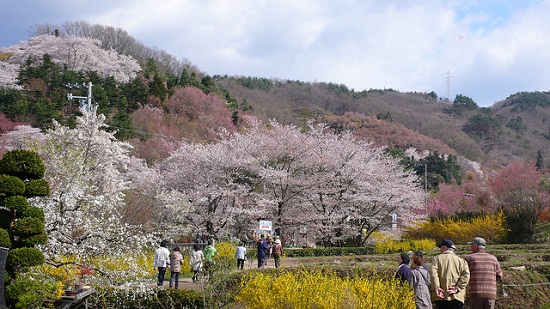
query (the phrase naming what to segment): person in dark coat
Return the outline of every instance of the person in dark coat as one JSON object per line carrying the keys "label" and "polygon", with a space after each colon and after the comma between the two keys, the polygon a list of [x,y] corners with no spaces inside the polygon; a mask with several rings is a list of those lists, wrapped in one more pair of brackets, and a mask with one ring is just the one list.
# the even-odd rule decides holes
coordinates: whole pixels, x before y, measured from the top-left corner
{"label": "person in dark coat", "polygon": [[401,279],[402,282],[408,282],[408,280],[411,274],[411,269],[409,266],[410,259],[407,253],[401,253],[398,259],[399,264],[398,269],[395,275],[396,280],[397,279]]}
{"label": "person in dark coat", "polygon": [[257,250],[258,268],[264,268],[265,264],[265,260],[267,259],[267,253],[269,249],[267,242],[264,237],[264,235],[261,235],[261,238],[258,240],[257,245]]}

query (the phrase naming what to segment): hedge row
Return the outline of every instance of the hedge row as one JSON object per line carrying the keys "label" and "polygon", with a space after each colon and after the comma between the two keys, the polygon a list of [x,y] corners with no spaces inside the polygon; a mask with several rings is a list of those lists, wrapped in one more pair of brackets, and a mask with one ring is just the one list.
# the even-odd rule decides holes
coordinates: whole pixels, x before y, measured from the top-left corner
{"label": "hedge row", "polygon": [[204,303],[202,294],[198,291],[181,289],[168,289],[164,288],[144,289],[136,289],[114,288],[110,287],[108,288],[99,288],[97,293],[88,298],[88,308],[110,308],[114,309],[123,308],[164,308],[168,309],[183,308],[204,308]]}
{"label": "hedge row", "polygon": [[[366,247],[331,247],[323,248],[325,247],[313,248],[284,248],[284,255],[287,257],[314,257],[335,256],[358,255],[367,255],[372,254],[376,251],[374,246],[368,246]],[[247,258],[255,258],[257,255],[257,248],[249,248],[247,251]]]}

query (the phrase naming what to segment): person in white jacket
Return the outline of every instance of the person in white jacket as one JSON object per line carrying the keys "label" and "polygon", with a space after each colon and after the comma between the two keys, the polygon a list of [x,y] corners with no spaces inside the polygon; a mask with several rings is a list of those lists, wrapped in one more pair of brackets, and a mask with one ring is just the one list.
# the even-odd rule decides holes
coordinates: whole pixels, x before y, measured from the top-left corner
{"label": "person in white jacket", "polygon": [[192,278],[193,282],[196,282],[201,271],[202,271],[203,263],[205,259],[204,255],[199,244],[195,244],[189,258],[189,264],[191,267],[194,273]]}
{"label": "person in white jacket", "polygon": [[163,284],[167,266],[169,266],[170,262],[170,253],[168,249],[166,248],[167,242],[168,241],[164,240],[160,243],[160,247],[155,251],[154,258],[154,267],[158,267],[158,280],[157,284],[158,286],[162,286]]}
{"label": "person in white jacket", "polygon": [[239,270],[243,270],[244,266],[244,263],[246,259],[246,249],[243,242],[240,242],[238,247],[236,248],[235,257],[237,260],[237,269]]}

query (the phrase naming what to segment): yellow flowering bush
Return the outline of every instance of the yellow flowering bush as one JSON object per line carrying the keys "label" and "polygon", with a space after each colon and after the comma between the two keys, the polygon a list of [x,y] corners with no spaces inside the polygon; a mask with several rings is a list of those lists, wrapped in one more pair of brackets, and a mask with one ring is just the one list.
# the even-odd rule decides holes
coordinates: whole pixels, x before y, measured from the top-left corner
{"label": "yellow flowering bush", "polygon": [[220,242],[215,245],[215,247],[217,251],[217,257],[220,258],[226,257],[229,258],[234,258],[235,250],[236,246],[229,242]]}
{"label": "yellow flowering bush", "polygon": [[389,235],[386,236],[379,233],[374,236],[375,240],[375,252],[379,254],[384,254],[400,252],[415,251],[424,251],[432,249],[436,246],[436,241],[433,239],[427,239],[429,238],[421,239],[395,240]]}
{"label": "yellow flowering bush", "polygon": [[[54,263],[47,263],[31,268],[29,272],[30,276],[38,278],[48,278],[55,281],[59,288],[58,293],[62,295],[64,290],[81,282],[93,285],[114,284],[120,284],[137,281],[150,280],[155,277],[157,271],[153,266],[153,252],[137,252],[135,253],[128,253],[123,256],[100,256],[92,257],[86,260],[79,260],[74,256],[64,256],[58,257]],[[84,275],[84,268],[86,271]]]}
{"label": "yellow flowering bush", "polygon": [[235,299],[245,308],[328,308],[415,308],[413,290],[407,285],[402,285],[398,281],[366,276],[354,278],[346,277],[342,278],[329,269],[305,270],[300,271],[271,273],[256,271],[250,272],[242,282],[240,292]]}
{"label": "yellow flowering bush", "polygon": [[486,215],[464,220],[460,220],[452,218],[442,219],[431,221],[426,221],[410,227],[404,233],[404,237],[411,239],[431,238],[436,239],[451,238],[456,244],[465,243],[478,236],[482,237],[490,243],[496,243],[502,240],[506,234],[504,213],[500,212],[499,213]]}

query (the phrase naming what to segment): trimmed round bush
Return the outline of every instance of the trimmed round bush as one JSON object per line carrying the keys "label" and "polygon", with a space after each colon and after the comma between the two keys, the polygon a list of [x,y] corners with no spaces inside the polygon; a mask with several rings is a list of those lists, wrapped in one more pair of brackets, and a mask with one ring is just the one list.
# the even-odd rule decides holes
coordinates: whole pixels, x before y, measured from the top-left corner
{"label": "trimmed round bush", "polygon": [[43,234],[39,234],[30,236],[24,236],[20,237],[17,241],[18,244],[24,247],[31,247],[35,245],[44,245],[48,242],[48,237],[46,233],[41,233]]}
{"label": "trimmed round bush", "polygon": [[2,203],[4,207],[9,208],[7,209],[15,210],[18,215],[17,214],[18,217],[20,212],[24,212],[29,206],[27,199],[25,197],[18,195],[14,196],[10,196],[4,199]]}
{"label": "trimmed round bush", "polygon": [[35,248],[17,248],[9,251],[7,259],[7,265],[12,268],[15,268],[15,266],[26,267],[37,266],[43,264],[45,260],[43,253],[39,250]]}
{"label": "trimmed round bush", "polygon": [[18,150],[14,150],[6,153],[0,161],[0,174],[7,174],[15,176],[21,179],[39,179],[44,176],[45,166],[39,155],[35,152],[27,150]]}
{"label": "trimmed round bush", "polygon": [[50,189],[49,185],[47,181],[42,179],[36,179],[25,182],[26,189],[25,194],[25,196],[33,197],[34,196],[48,196],[50,193]]}
{"label": "trimmed round bush", "polygon": [[12,228],[13,235],[28,235],[39,234],[44,232],[44,226],[43,221],[39,218],[28,217],[24,218],[20,218],[15,221]]}
{"label": "trimmed round bush", "polygon": [[26,217],[31,217],[39,219],[42,222],[46,221],[45,220],[45,216],[43,211],[41,208],[34,206],[30,206],[28,207],[20,213],[19,212],[19,217],[23,218]]}
{"label": "trimmed round bush", "polygon": [[8,231],[2,228],[0,228],[0,247],[10,248],[11,247],[11,243]]}
{"label": "trimmed round bush", "polygon": [[53,300],[56,298],[57,284],[53,281],[48,281],[44,283],[34,280],[27,279],[23,280],[18,280],[14,282],[6,287],[6,298],[10,304],[14,304],[16,308],[43,308],[44,301],[49,300]]}
{"label": "trimmed round bush", "polygon": [[25,190],[25,185],[23,181],[17,177],[3,174],[1,174],[0,177],[0,195],[6,195],[10,196],[15,195],[20,195],[24,194]]}

